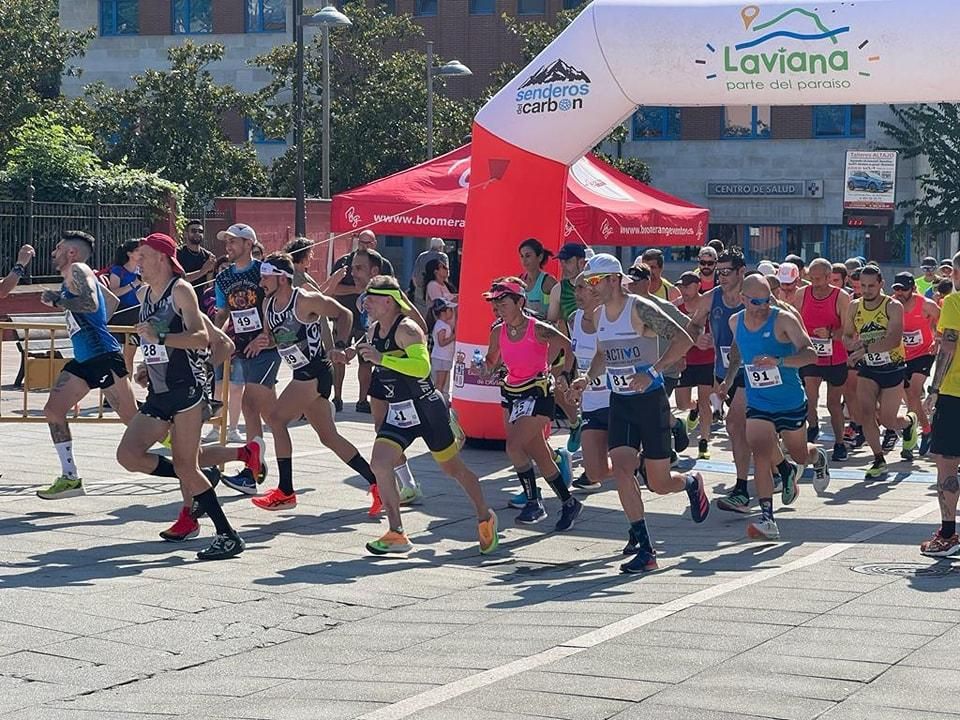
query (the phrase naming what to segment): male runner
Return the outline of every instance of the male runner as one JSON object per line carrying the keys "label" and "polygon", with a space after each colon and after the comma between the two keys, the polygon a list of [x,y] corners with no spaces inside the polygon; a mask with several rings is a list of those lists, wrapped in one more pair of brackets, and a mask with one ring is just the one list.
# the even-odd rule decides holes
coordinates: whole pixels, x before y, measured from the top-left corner
{"label": "male runner", "polygon": [[[706,319],[706,326],[695,340],[694,345],[686,354],[686,366],[681,375],[676,392],[678,409],[689,411],[687,430],[692,431],[699,421],[700,435],[698,446],[698,459],[710,460],[709,442],[712,428],[712,417],[710,395],[713,391],[715,380],[714,370],[715,362],[715,352],[709,326],[709,319]],[[679,286],[683,302],[677,308],[688,316],[699,300],[703,276],[693,272],[684,272],[679,279]],[[694,386],[697,390],[697,400],[695,405],[692,399],[692,390]],[[715,274],[712,267],[711,275]]]}
{"label": "male runner", "polygon": [[921,274],[915,278],[915,285],[918,291],[922,295],[926,295],[927,291],[934,287],[938,279],[937,275],[938,265],[937,259],[931,256],[926,256],[920,264]]}
{"label": "male runner", "polygon": [[699,291],[702,293],[712,290],[717,284],[717,277],[715,271],[717,263],[718,255],[717,251],[712,247],[708,246],[703,246],[698,253],[698,267],[694,272],[699,276],[700,280]]}
{"label": "male runner", "polygon": [[856,398],[859,402],[859,416],[866,439],[874,454],[874,461],[865,474],[866,479],[874,479],[886,472],[886,463],[881,442],[876,410],[879,402],[880,420],[886,427],[903,433],[903,451],[912,451],[917,445],[919,426],[918,418],[912,411],[903,416],[899,414],[905,370],[905,351],[903,341],[903,305],[883,292],[883,280],[881,270],[876,266],[868,265],[860,271],[860,285],[862,297],[850,302],[844,326],[844,342],[849,352],[848,362],[857,368],[858,376]]}
{"label": "male runner", "polygon": [[100,387],[110,405],[126,424],[136,414],[136,404],[119,342],[106,330],[108,319],[119,301],[96,278],[87,262],[93,251],[94,237],[80,231],[65,231],[52,254],[54,265],[64,279],[60,291],[44,290],[40,300],[47,306],[63,309],[74,356],[64,367],[50,392],[44,411],[61,465],[61,474],[49,488],[37,492],[38,498],[50,500],[83,495],[84,491],[74,458],[72,437],[67,418],[67,413],[92,390]]}
{"label": "male runner", "polygon": [[771,467],[779,462],[781,476],[784,480],[781,499],[785,505],[792,504],[799,495],[797,480],[803,473],[786,459],[779,460],[778,436],[782,439],[792,457],[805,464],[812,464],[815,472],[814,487],[818,493],[825,491],[830,481],[825,452],[806,439],[804,427],[807,419],[807,400],[798,369],[815,361],[817,356],[810,339],[798,318],[778,307],[772,307],[773,297],[766,279],[756,274],[744,279],[742,295],[746,308],[730,318],[729,325],[735,336],[730,371],[736,371],[741,357],[745,363],[746,429],[747,441],[753,454],[755,479],[762,518],[748,524],[747,535],[758,539],[777,539],[779,535],[772,504],[773,482]]}
{"label": "male runner", "polygon": [[675,286],[663,277],[664,257],[663,251],[658,248],[649,248],[641,255],[640,260],[650,268],[651,277],[649,294],[674,303],[680,299],[680,292]]}
{"label": "male runner", "polygon": [[28,244],[22,246],[18,252],[17,261],[14,265],[9,274],[0,281],[0,299],[7,297],[13,289],[18,284],[19,280],[25,276],[27,272],[26,268],[34,257],[35,251],[33,247]]}
{"label": "male runner", "polygon": [[[584,271],[585,282],[592,287],[600,303],[595,313],[598,349],[587,375],[575,381],[573,388],[580,392],[605,373],[611,391],[608,438],[613,472],[621,502],[630,525],[629,537],[637,554],[621,567],[623,573],[643,573],[657,568],[656,556],[646,527],[643,503],[635,474],[639,465],[641,447],[645,460],[647,486],[656,494],[665,494],[686,491],[690,502],[691,517],[695,523],[702,523],[709,513],[709,503],[700,473],[683,475],[670,471],[671,434],[672,416],[663,383],[663,370],[681,360],[693,343],[686,331],[648,300],[626,292],[622,286],[623,272],[619,260],[608,254],[597,254],[589,260]],[[658,351],[657,337],[669,338],[670,342],[662,356]]]}

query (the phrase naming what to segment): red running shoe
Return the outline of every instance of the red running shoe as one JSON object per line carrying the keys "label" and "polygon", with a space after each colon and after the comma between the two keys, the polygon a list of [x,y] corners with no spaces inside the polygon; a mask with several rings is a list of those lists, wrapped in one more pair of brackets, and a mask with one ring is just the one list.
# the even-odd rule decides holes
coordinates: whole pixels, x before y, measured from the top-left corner
{"label": "red running shoe", "polygon": [[368,491],[372,496],[370,508],[367,515],[372,518],[377,518],[381,515],[383,508],[378,486],[375,484],[370,486]]}
{"label": "red running shoe", "polygon": [[272,511],[276,511],[297,506],[297,499],[295,494],[287,494],[278,488],[274,488],[262,496],[252,498],[251,501],[254,505],[262,509]]}
{"label": "red running shoe", "polygon": [[237,460],[243,461],[245,465],[253,474],[257,484],[263,483],[267,475],[267,468],[264,461],[265,453],[265,446],[262,438],[258,438],[248,443],[238,450]]}
{"label": "red running shoe", "polygon": [[182,507],[177,520],[171,527],[159,533],[160,536],[163,540],[173,542],[180,542],[199,536],[199,522],[191,516],[189,507]]}

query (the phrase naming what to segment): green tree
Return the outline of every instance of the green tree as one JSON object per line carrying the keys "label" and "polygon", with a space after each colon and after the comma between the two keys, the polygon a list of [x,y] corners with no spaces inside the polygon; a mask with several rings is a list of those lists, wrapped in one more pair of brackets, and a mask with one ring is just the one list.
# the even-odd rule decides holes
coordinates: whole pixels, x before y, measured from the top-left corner
{"label": "green tree", "polygon": [[79,32],[62,30],[59,24],[57,0],[10,0],[0,3],[0,128],[0,155],[10,147],[12,131],[26,119],[38,113],[45,104],[59,95],[60,77],[65,72],[76,72],[68,64],[70,59],[82,55],[87,43],[94,35],[94,30]]}
{"label": "green tree", "polygon": [[935,231],[960,229],[960,105],[954,104],[890,106],[895,118],[894,122],[881,122],[880,126],[895,143],[903,159],[926,157],[928,169],[915,177],[921,188],[921,197],[903,203],[919,225]]}
{"label": "green tree", "polygon": [[101,157],[160,174],[185,187],[184,205],[189,209],[200,207],[216,196],[262,194],[267,188],[267,174],[250,143],[236,144],[227,137],[223,128],[223,117],[228,113],[250,116],[257,99],[214,81],[208,67],[223,58],[224,46],[217,44],[197,45],[189,41],[168,50],[170,70],[151,70],[134,77],[134,85],[126,89],[109,88],[100,83],[89,86],[85,94],[91,108],[85,122],[98,139]]}
{"label": "green tree", "polygon": [[[392,15],[381,5],[369,9],[362,0],[351,0],[342,7],[353,25],[331,31],[331,189],[333,194],[403,169],[426,159],[426,68],[424,52],[406,49],[424,34],[409,15]],[[320,33],[309,29],[305,57],[305,176],[308,195],[319,195],[321,188],[322,96],[322,61]],[[273,135],[284,135],[291,126],[291,92],[295,54],[293,45],[284,45],[254,60],[272,74],[273,80],[260,95],[259,123]],[[477,103],[458,101],[444,95],[442,78],[434,79],[434,145],[438,155],[459,146],[469,131]],[[271,191],[281,195],[293,195],[295,152],[294,146],[271,167]]]}

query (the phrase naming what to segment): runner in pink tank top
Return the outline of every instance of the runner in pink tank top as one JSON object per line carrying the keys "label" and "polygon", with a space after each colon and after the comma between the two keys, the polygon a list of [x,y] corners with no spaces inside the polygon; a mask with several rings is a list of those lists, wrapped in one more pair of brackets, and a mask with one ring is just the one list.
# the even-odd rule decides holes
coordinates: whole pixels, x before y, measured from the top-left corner
{"label": "runner in pink tank top", "polygon": [[510,337],[507,323],[500,323],[500,350],[501,358],[508,371],[507,384],[517,385],[531,380],[546,373],[548,368],[548,343],[536,338],[536,323],[529,317],[526,330],[521,339],[514,341]]}

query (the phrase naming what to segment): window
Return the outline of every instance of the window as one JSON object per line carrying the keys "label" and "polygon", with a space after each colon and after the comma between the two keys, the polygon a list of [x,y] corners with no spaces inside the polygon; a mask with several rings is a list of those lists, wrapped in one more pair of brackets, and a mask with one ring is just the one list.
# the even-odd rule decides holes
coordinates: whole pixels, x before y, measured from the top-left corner
{"label": "window", "polygon": [[389,14],[394,15],[396,14],[396,0],[380,0],[379,4],[384,7],[385,11]]}
{"label": "window", "polygon": [[286,138],[282,137],[271,137],[267,136],[263,129],[258,126],[255,122],[248,118],[245,120],[247,140],[256,145],[265,145],[286,144]]}
{"label": "window", "polygon": [[286,0],[246,0],[246,32],[250,33],[271,32],[284,32],[286,28]]}
{"label": "window", "polygon": [[139,13],[138,0],[100,0],[100,34],[105,36],[112,35],[139,34]]}
{"label": "window", "polygon": [[545,5],[545,0],[518,0],[517,9],[518,15],[523,15],[544,14],[546,10]]}
{"label": "window", "polygon": [[417,16],[436,16],[437,14],[438,0],[416,0],[415,4],[414,15]]}
{"label": "window", "polygon": [[470,14],[475,15],[490,15],[495,14],[495,0],[470,0],[469,9]]}
{"label": "window", "polygon": [[565,10],[574,9],[579,7],[587,2],[587,0],[563,0],[563,9]]}
{"label": "window", "polygon": [[680,108],[649,106],[640,106],[633,115],[632,126],[632,139],[636,141],[651,140],[675,140],[680,138]]}
{"label": "window", "polygon": [[724,108],[724,122],[722,136],[726,139],[746,139],[769,138],[771,127],[771,106],[735,106]]}
{"label": "window", "polygon": [[865,121],[866,107],[862,105],[840,105],[838,106],[819,106],[814,108],[814,138],[824,138],[865,137]]}
{"label": "window", "polygon": [[173,34],[192,34],[213,33],[211,0],[175,0],[172,4],[173,15],[172,28]]}

